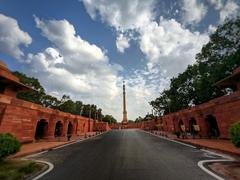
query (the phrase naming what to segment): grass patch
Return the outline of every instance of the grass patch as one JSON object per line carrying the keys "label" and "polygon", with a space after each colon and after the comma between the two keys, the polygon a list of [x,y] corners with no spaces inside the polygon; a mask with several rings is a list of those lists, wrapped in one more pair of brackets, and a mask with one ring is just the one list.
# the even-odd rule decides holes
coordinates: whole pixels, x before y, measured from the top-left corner
{"label": "grass patch", "polygon": [[26,160],[5,160],[0,162],[0,179],[3,180],[19,180],[24,179],[28,176],[33,174],[39,171],[43,168],[44,165],[42,164],[31,161]]}

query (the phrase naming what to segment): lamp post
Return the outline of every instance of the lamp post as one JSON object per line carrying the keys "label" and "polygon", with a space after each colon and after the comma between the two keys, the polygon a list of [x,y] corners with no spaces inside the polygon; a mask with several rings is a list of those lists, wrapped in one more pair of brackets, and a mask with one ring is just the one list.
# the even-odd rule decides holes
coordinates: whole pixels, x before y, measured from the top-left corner
{"label": "lamp post", "polygon": [[167,100],[168,108],[169,114],[171,111],[170,106],[171,100],[168,98]]}
{"label": "lamp post", "polygon": [[82,116],[83,110],[83,104],[80,109],[80,116]]}
{"label": "lamp post", "polygon": [[91,119],[91,109],[92,105],[90,105],[89,108],[89,119]]}

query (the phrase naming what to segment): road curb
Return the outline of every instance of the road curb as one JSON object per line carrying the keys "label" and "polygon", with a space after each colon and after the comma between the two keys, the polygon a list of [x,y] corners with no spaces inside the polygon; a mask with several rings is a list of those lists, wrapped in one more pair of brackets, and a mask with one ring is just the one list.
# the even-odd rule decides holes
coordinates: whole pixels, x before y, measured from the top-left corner
{"label": "road curb", "polygon": [[223,158],[221,159],[207,160],[203,160],[198,162],[198,166],[204,171],[214,177],[218,180],[224,180],[224,178],[216,174],[216,172],[212,171],[208,168],[203,165],[211,163],[224,162],[233,162],[236,160],[234,159],[230,156],[223,154],[213,152],[208,150],[202,149],[201,150],[201,151],[211,154],[221,157]]}
{"label": "road curb", "polygon": [[238,153],[233,152],[224,150],[217,148],[207,147],[207,146],[195,144],[190,142],[186,142],[180,139],[174,139],[174,140],[188,144],[193,146],[200,147],[202,149],[207,149],[219,151],[221,153],[229,154],[232,155],[239,156],[240,158],[240,154]]}

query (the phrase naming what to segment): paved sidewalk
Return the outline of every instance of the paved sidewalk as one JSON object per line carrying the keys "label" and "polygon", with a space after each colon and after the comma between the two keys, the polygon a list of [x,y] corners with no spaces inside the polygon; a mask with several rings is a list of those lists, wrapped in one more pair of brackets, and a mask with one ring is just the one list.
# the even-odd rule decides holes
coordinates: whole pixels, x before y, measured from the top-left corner
{"label": "paved sidewalk", "polygon": [[188,143],[194,145],[201,146],[203,147],[212,149],[221,151],[232,154],[239,155],[240,157],[240,148],[235,147],[230,140],[212,139],[175,139],[180,141]]}
{"label": "paved sidewalk", "polygon": [[31,154],[40,152],[53,148],[63,145],[71,143],[76,141],[79,140],[91,137],[96,135],[96,132],[89,132],[85,134],[82,134],[79,136],[72,137],[70,141],[67,140],[67,137],[57,138],[53,140],[47,141],[41,140],[43,141],[37,142],[35,142],[26,144],[22,144],[20,151],[14,155],[9,157],[10,158],[15,158],[24,156],[29,155]]}
{"label": "paved sidewalk", "polygon": [[240,156],[240,148],[235,147],[230,140],[214,139],[201,139],[197,138],[193,139],[192,137],[188,137],[187,139],[177,138],[176,135],[171,134],[173,133],[157,131],[153,131],[153,133],[158,135],[167,137],[167,138],[179,141],[193,145],[202,147],[203,148],[207,148],[220,151],[227,153],[228,153]]}

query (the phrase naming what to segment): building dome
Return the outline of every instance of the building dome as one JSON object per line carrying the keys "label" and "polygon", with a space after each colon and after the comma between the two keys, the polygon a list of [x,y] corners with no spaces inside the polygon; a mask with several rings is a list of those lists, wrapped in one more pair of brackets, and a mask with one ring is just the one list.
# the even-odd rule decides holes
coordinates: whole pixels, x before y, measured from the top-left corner
{"label": "building dome", "polygon": [[8,69],[6,62],[5,64],[1,59],[0,61],[0,67],[2,67],[6,69]]}

